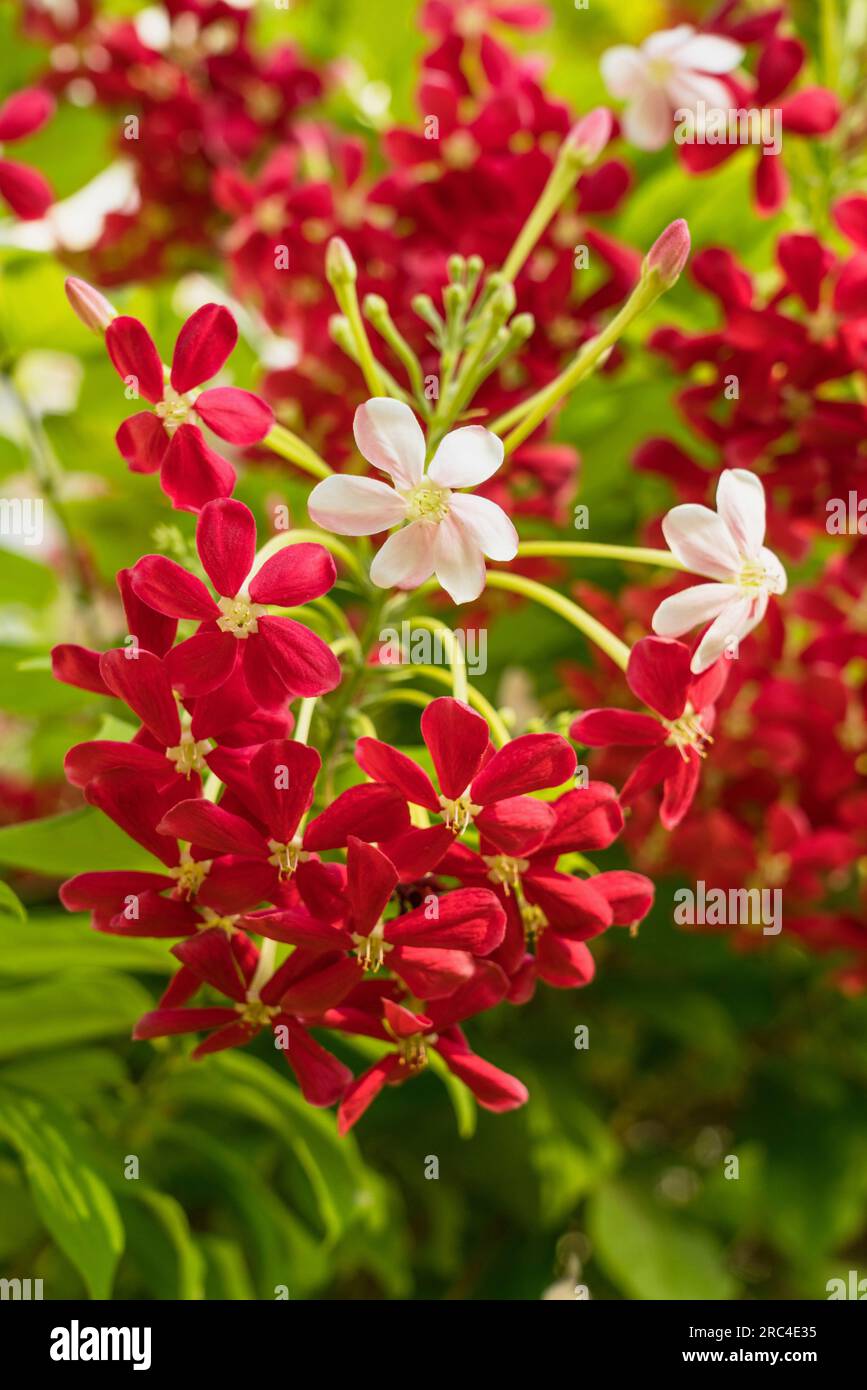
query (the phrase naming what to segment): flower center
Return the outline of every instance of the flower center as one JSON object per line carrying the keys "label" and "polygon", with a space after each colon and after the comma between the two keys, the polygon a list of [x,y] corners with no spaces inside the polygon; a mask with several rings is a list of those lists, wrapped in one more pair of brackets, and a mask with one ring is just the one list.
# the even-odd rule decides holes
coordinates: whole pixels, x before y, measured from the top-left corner
{"label": "flower center", "polygon": [[235,1008],[241,1015],[242,1022],[252,1030],[257,1031],[268,1024],[272,1018],[279,1014],[280,1010],[278,1006],[269,1006],[264,1004],[258,999],[252,999],[243,1004],[236,1004]]}
{"label": "flower center", "polygon": [[234,934],[239,914],[221,916],[212,909],[205,907],[198,909],[201,913],[201,920],[198,926],[199,930],[218,928],[230,936]]}
{"label": "flower center", "polygon": [[688,761],[688,753],[691,748],[702,758],[706,756],[705,744],[714,742],[711,736],[704,728],[698,715],[687,706],[686,711],[679,719],[672,721],[661,721],[669,734],[665,745],[675,747],[684,761]]}
{"label": "flower center", "polygon": [[203,772],[208,768],[203,758],[209,746],[207,741],[194,741],[189,733],[182,733],[180,744],[174,747],[167,748],[165,756],[174,763],[178,773],[189,779],[193,772]]}
{"label": "flower center", "polygon": [[779,576],[767,568],[759,561],[748,560],[743,563],[737,582],[740,588],[746,591],[748,595],[755,596],[764,591],[772,593],[781,592]]}
{"label": "flower center", "polygon": [[258,617],[266,611],[265,606],[252,603],[248,598],[241,597],[231,598],[224,597],[219,599],[218,605],[223,615],[217,619],[217,625],[223,632],[227,632],[239,639],[244,639],[258,631]]}
{"label": "flower center", "polygon": [[443,521],[449,512],[450,491],[430,481],[424,481],[405,495],[408,511],[408,517],[412,520],[439,522]]}
{"label": "flower center", "polygon": [[[407,1038],[397,1039],[397,1046],[399,1065],[406,1067],[409,1072],[417,1072],[423,1069],[427,1064],[427,1036],[420,1034],[415,1034]],[[434,1041],[435,1035],[430,1035],[430,1039]]]}
{"label": "flower center", "polygon": [[656,85],[664,85],[674,73],[673,65],[669,59],[664,57],[655,57],[648,62],[646,70],[648,78]]}
{"label": "flower center", "polygon": [[440,794],[439,801],[446,826],[457,835],[461,835],[473,821],[474,816],[482,810],[482,806],[472,803],[467,793],[457,799],[449,799]]}
{"label": "flower center", "polygon": [[299,862],[305,861],[309,856],[301,850],[301,837],[295,837],[291,842],[283,843],[272,840],[268,840],[268,847],[272,852],[268,862],[279,869],[279,877],[284,878],[290,877],[295,871]]}
{"label": "flower center", "polygon": [[155,412],[162,421],[167,432],[172,433],[182,424],[187,421],[192,409],[192,398],[188,395],[182,395],[174,391],[170,385],[165,385],[164,399],[155,405]]}
{"label": "flower center", "polygon": [[189,898],[195,897],[210,869],[212,861],[194,861],[186,854],[179,865],[169,870],[170,876],[176,879],[179,890],[184,897]]}
{"label": "flower center", "polygon": [[520,912],[525,934],[525,938],[528,944],[535,944],[541,934],[549,924],[541,907],[523,900],[519,903]]}
{"label": "flower center", "polygon": [[455,130],[442,143],[442,157],[447,166],[454,169],[468,169],[476,162],[480,152],[480,148],[474,136],[468,130]]}
{"label": "flower center", "polygon": [[376,973],[381,969],[384,963],[385,954],[393,949],[392,944],[384,941],[384,924],[380,921],[367,936],[356,933],[351,934],[356,955],[365,972]]}
{"label": "flower center", "polygon": [[519,887],[521,873],[526,871],[529,866],[529,860],[505,855],[482,856],[488,868],[487,878],[494,883],[503,886],[505,891],[508,896]]}

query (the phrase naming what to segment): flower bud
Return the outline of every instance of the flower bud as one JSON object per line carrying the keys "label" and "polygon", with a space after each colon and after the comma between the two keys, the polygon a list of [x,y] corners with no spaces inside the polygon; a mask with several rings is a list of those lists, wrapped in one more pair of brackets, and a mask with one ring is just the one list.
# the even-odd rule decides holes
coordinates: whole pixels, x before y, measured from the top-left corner
{"label": "flower bud", "polygon": [[606,107],[596,107],[573,126],[566,139],[564,148],[580,158],[581,162],[588,165],[595,163],[610,140],[613,128],[613,120],[611,112]]}
{"label": "flower bud", "polygon": [[357,279],[357,266],[345,241],[339,237],[332,237],[327,245],[325,264],[326,276],[332,287],[336,287],[355,283]]}
{"label": "flower bud", "polygon": [[689,256],[691,242],[688,226],[684,219],[677,219],[662,232],[646,255],[642,269],[645,274],[654,273],[666,289],[674,285],[682,272]]}
{"label": "flower bud", "polygon": [[71,307],[78,318],[86,327],[95,333],[103,335],[108,326],[117,315],[117,311],[109,301],[95,288],[87,282],[77,277],[68,277],[65,282],[65,291]]}

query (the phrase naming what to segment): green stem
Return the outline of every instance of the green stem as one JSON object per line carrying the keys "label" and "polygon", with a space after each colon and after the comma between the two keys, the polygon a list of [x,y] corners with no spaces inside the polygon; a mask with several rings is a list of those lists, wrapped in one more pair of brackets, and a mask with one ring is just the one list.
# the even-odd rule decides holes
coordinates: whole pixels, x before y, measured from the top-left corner
{"label": "green stem", "polygon": [[313,714],[318,697],[306,697],[301,700],[292,737],[294,741],[303,744],[307,744],[309,737]]}
{"label": "green stem", "polygon": [[261,443],[280,456],[290,461],[304,471],[321,480],[332,476],[332,471],[325,461],[302,439],[284,426],[275,424]]}
{"label": "green stem", "polygon": [[541,604],[562,617],[609,656],[612,661],[625,672],[631,651],[624,643],[589,613],[567,597],[538,582],[510,572],[500,571],[488,571],[487,586],[501,589],[521,595]]}
{"label": "green stem", "polygon": [[563,146],[540,196],[521,229],[499,273],[509,282],[514,282],[530,254],[573,187],[584,163],[569,147]]}
{"label": "green stem", "polygon": [[[467,702],[488,721],[494,743],[499,747],[510,741],[511,735],[500,715],[487,699],[475,687],[469,686]],[[413,675],[420,675],[447,687],[451,687],[451,676],[440,668],[431,666],[420,665],[413,667]],[[386,692],[392,700],[396,700],[401,696],[406,696],[411,703],[422,703],[417,698],[420,692],[409,690],[397,692]],[[376,696],[370,703],[376,703],[387,696]],[[403,678],[401,674],[391,675],[392,681]],[[425,696],[425,706],[430,700]]]}
{"label": "green stem", "polygon": [[355,281],[348,281],[334,286],[334,290],[341,312],[347,320],[355,350],[356,359],[365,381],[366,385],[372,396],[382,396],[383,388],[379,365],[374,356],[365,328],[360,309]]}
{"label": "green stem", "polygon": [[422,616],[407,619],[410,624],[435,634],[439,632],[443,634],[448,652],[448,656],[451,669],[454,698],[468,702],[468,681],[464,653],[455,633],[445,622],[432,617]]}
{"label": "green stem", "polygon": [[654,565],[680,570],[686,567],[668,550],[602,543],[562,541],[527,541],[519,544],[518,555],[525,557],[577,557],[602,558]]}

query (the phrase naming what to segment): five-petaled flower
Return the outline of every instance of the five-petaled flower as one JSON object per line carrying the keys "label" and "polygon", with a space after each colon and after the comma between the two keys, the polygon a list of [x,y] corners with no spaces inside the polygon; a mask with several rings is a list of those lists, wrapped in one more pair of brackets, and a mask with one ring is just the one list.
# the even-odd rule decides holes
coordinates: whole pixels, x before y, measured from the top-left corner
{"label": "five-petaled flower", "polygon": [[668,830],[681,822],[693,799],[698,783],[702,758],[711,739],[714,717],[714,706],[725,685],[729,671],[728,663],[721,659],[697,677],[691,673],[689,647],[668,638],[648,637],[637,642],[631,651],[626,674],[632,693],[657,714],[656,718],[640,712],[617,709],[591,709],[582,714],[571,726],[570,735],[577,741],[591,747],[615,745],[646,747],[650,750],[634,769],[619,795],[625,804],[662,781],[664,790],[659,819]]}
{"label": "five-petaled flower", "polygon": [[310,516],[318,525],[344,535],[371,535],[400,526],[382,545],[371,566],[370,579],[380,587],[414,588],[434,575],[456,603],[473,601],[482,592],[485,582],[484,556],[499,561],[514,559],[518,544],[517,532],[505,512],[494,502],[458,490],[485,483],[500,469],[504,457],[502,440],[481,426],[468,426],[449,432],[442,440],[426,468],[425,437],[412,411],[400,401],[375,397],[357,409],[353,425],[356,443],[364,458],[391,478],[393,487],[375,479],[339,475],[325,479],[314,488],[307,503]]}
{"label": "five-petaled flower", "polygon": [[150,473],[159,471],[161,486],[177,508],[196,512],[213,499],[231,495],[236,473],[229,463],[206,444],[196,417],[227,443],[246,447],[262,440],[274,422],[272,409],[255,394],[235,387],[217,387],[200,392],[197,388],[218,373],[237,343],[238,330],[234,318],[223,305],[204,304],[186,321],[179,333],[168,373],[147,328],[139,320],[122,314],[111,320],[104,335],[110,358],[120,377],[155,408],[138,413],[123,423],[115,436],[121,453],[133,472]]}
{"label": "five-petaled flower", "polygon": [[691,668],[695,675],[707,671],[728,648],[749,634],[764,618],[770,595],[785,593],[787,578],[779,558],[763,545],[765,530],[765,492],[759,477],[747,470],[732,469],[721,472],[717,490],[717,512],[696,503],[680,504],[669,511],[661,524],[669,549],[686,568],[715,581],[689,588],[664,599],[653,615],[653,630],[662,637],[679,637],[696,626],[711,622],[692,657]]}

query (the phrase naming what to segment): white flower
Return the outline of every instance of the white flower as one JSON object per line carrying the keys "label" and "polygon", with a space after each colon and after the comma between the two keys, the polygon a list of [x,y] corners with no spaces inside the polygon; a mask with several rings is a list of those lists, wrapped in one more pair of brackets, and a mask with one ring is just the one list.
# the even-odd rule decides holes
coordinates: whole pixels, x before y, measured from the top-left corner
{"label": "white flower", "polygon": [[717,512],[697,504],[676,505],[666,516],[661,527],[670,550],[687,569],[716,581],[691,587],[664,600],[654,612],[652,630],[662,637],[679,637],[700,624],[711,623],[693,656],[691,668],[696,675],[712,666],[732,639],[740,641],[762,621],[771,594],[782,594],[788,585],[785,571],[777,556],[763,545],[765,530],[765,494],[760,478],[747,470],[723,470],[717,488]]}
{"label": "white flower", "polygon": [[673,113],[682,109],[694,110],[700,100],[708,107],[727,109],[732,105],[730,90],[712,74],[728,73],[739,65],[745,52],[739,44],[720,36],[698,33],[692,25],[685,24],[652,35],[638,48],[620,44],[603,53],[600,64],[603,78],[611,94],[628,102],[621,122],[625,138],[639,149],[654,150],[662,148],[671,137]]}
{"label": "white flower", "polygon": [[467,426],[446,434],[425,470],[425,438],[409,406],[389,398],[373,398],[357,409],[353,426],[356,443],[365,459],[390,477],[394,486],[369,478],[337,474],[317,484],[309,497],[308,512],[319,526],[343,535],[372,535],[403,523],[383,544],[372,563],[370,577],[378,587],[416,588],[433,574],[457,604],[477,599],[485,584],[484,556],[501,562],[516,557],[519,537],[506,513],[493,501],[454,490],[475,486],[489,479],[501,466],[504,454],[502,440],[481,426]]}

